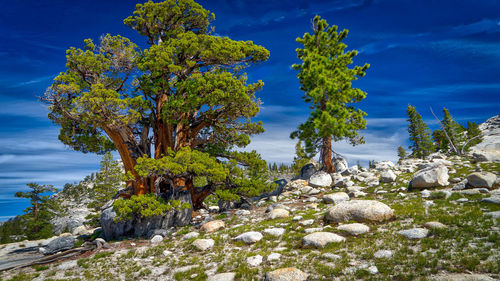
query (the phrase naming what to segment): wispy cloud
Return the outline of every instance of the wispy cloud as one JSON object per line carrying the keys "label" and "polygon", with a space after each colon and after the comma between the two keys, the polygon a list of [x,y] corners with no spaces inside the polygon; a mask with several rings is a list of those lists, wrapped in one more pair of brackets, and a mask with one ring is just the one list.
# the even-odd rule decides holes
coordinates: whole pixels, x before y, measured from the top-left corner
{"label": "wispy cloud", "polygon": [[57,75],[47,75],[49,76],[44,76],[36,78],[27,81],[17,82],[6,87],[9,88],[16,88],[23,87],[28,85],[35,84],[42,82],[47,81],[55,77]]}
{"label": "wispy cloud", "polygon": [[[359,48],[360,53],[371,55],[387,51],[396,48],[412,48],[425,49],[429,48],[438,50],[442,49],[446,52],[458,51],[472,53],[478,55],[493,55],[498,57],[500,54],[499,48],[500,42],[487,42],[475,41],[467,37],[480,34],[491,34],[500,33],[500,18],[496,19],[483,19],[479,21],[467,24],[463,24],[455,26],[444,26],[435,30],[427,32],[414,34],[384,34],[377,37],[374,41],[364,45]],[[371,35],[371,37],[376,38],[376,35]]]}
{"label": "wispy cloud", "polygon": [[42,118],[46,116],[48,112],[47,106],[43,104],[39,101],[34,99],[32,100],[16,100],[12,99],[0,98],[0,101],[4,104],[8,104],[8,106],[4,106],[0,107],[0,115],[17,116],[22,116],[38,118]]}

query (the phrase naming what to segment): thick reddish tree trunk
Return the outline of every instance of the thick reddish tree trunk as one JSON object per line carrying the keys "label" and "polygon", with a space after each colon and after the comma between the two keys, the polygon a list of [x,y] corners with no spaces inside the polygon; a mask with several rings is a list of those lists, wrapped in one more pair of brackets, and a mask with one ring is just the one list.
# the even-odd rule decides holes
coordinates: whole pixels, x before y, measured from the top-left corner
{"label": "thick reddish tree trunk", "polygon": [[323,165],[323,170],[328,173],[333,173],[335,172],[335,168],[332,159],[332,147],[331,143],[332,141],[331,136],[323,138],[323,140],[321,152],[321,160],[324,166]]}

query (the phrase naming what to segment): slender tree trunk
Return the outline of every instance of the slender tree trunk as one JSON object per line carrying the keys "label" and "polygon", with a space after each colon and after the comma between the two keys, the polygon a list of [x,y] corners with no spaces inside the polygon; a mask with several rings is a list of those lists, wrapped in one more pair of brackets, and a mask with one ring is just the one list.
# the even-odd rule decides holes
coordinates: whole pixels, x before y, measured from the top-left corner
{"label": "slender tree trunk", "polygon": [[335,172],[335,168],[332,159],[332,148],[331,141],[332,143],[331,135],[327,137],[323,138],[323,142],[321,152],[321,160],[323,163],[323,170],[328,173],[333,173]]}

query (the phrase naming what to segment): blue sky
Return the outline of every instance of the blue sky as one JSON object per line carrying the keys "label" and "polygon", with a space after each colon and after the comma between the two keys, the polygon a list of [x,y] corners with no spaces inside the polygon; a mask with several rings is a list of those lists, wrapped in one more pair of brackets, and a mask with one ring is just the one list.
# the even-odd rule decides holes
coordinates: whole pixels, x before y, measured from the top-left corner
{"label": "blue sky", "polygon": [[[397,145],[408,146],[405,109],[408,104],[414,105],[433,129],[437,127],[429,111],[429,107],[440,113],[443,106],[447,107],[459,122],[474,121],[479,123],[500,112],[500,79],[500,3],[494,0],[472,1],[416,1],[396,0],[272,1],[204,0],[198,2],[216,15],[215,30],[217,34],[239,40],[251,40],[266,47],[271,53],[270,61],[248,69],[250,81],[262,79],[266,87],[258,94],[264,103],[258,118],[264,121],[266,133],[255,137],[249,148],[258,150],[266,160],[273,162],[292,162],[295,142],[288,136],[308,114],[308,108],[302,101],[296,72],[290,66],[297,61],[295,50],[298,46],[294,39],[310,31],[312,18],[318,14],[341,29],[350,29],[346,41],[349,49],[360,50],[354,62],[360,66],[366,62],[372,64],[366,75],[354,84],[369,94],[358,106],[368,113],[368,129],[362,132],[367,143],[355,147],[343,142],[334,145],[334,150],[347,157],[351,164],[373,160],[396,160]],[[123,24],[122,20],[132,13],[136,1],[62,1],[22,1],[5,2],[0,12],[0,133],[0,220],[20,213],[27,203],[14,198],[13,194],[32,181],[61,188],[64,183],[77,181],[98,168],[99,156],[70,151],[57,141],[58,128],[48,121],[45,108],[37,99],[51,83],[52,78],[65,68],[65,50],[72,46],[81,47],[85,38],[97,39],[105,33],[124,35],[144,47],[146,41]]]}

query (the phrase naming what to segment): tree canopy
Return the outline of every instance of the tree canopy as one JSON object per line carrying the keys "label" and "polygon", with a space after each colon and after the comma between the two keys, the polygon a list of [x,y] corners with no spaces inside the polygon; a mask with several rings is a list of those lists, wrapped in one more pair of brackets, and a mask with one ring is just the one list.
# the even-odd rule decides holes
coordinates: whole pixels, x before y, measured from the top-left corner
{"label": "tree canopy", "polygon": [[[154,192],[164,187],[154,183],[170,182],[177,187],[190,189],[192,197],[200,197],[192,185],[192,177],[202,169],[214,169],[226,159],[238,159],[238,165],[248,165],[257,161],[235,156],[234,148],[249,145],[250,135],[264,132],[262,123],[250,121],[259,111],[260,101],[254,94],[263,87],[263,81],[249,83],[243,70],[250,65],[268,60],[269,53],[265,48],[250,41],[238,41],[214,35],[211,24],[215,15],[192,0],[169,0],[159,3],[149,1],[143,4],[137,4],[134,13],[123,22],[146,38],[148,48],[141,49],[127,38],[107,34],[97,43],[87,38],[82,49],[71,47],[67,52],[66,71],[59,74],[41,99],[50,105],[49,119],[61,126],[59,140],[78,151],[102,153],[114,149],[118,150],[125,169],[132,177],[128,184],[132,194],[137,195]],[[181,152],[184,158],[189,151],[192,157],[202,157],[208,166],[197,167],[179,174],[169,163]],[[151,170],[136,170],[136,163],[150,163]],[[161,170],[155,168],[163,165],[169,168]],[[221,181],[221,176],[210,179]],[[210,182],[213,186],[221,182]]]}
{"label": "tree canopy", "polygon": [[412,150],[412,156],[423,159],[434,151],[435,147],[431,140],[430,131],[426,123],[423,122],[422,117],[417,111],[414,106],[408,105],[407,110],[408,119],[406,120],[409,122],[408,126],[408,130],[410,137],[411,144],[410,147]]}
{"label": "tree canopy", "polygon": [[313,20],[313,34],[307,33],[301,38],[297,38],[297,42],[305,46],[296,50],[298,58],[302,60],[302,64],[293,64],[294,69],[299,71],[298,77],[301,84],[301,90],[305,92],[303,98],[306,103],[310,103],[312,111],[310,116],[305,123],[301,124],[296,131],[291,134],[291,138],[298,138],[305,142],[305,148],[308,153],[316,154],[320,149],[322,162],[326,171],[333,172],[332,153],[331,142],[347,139],[354,145],[363,142],[357,131],[366,128],[366,121],[362,118],[368,114],[350,104],[359,102],[366,97],[366,93],[360,89],[352,87],[352,82],[365,75],[365,71],[369,68],[369,64],[349,68],[357,54],[356,50],[346,51],[347,45],[342,41],[347,37],[348,29],[337,32],[338,27],[334,25],[329,27],[327,22],[318,15]]}

